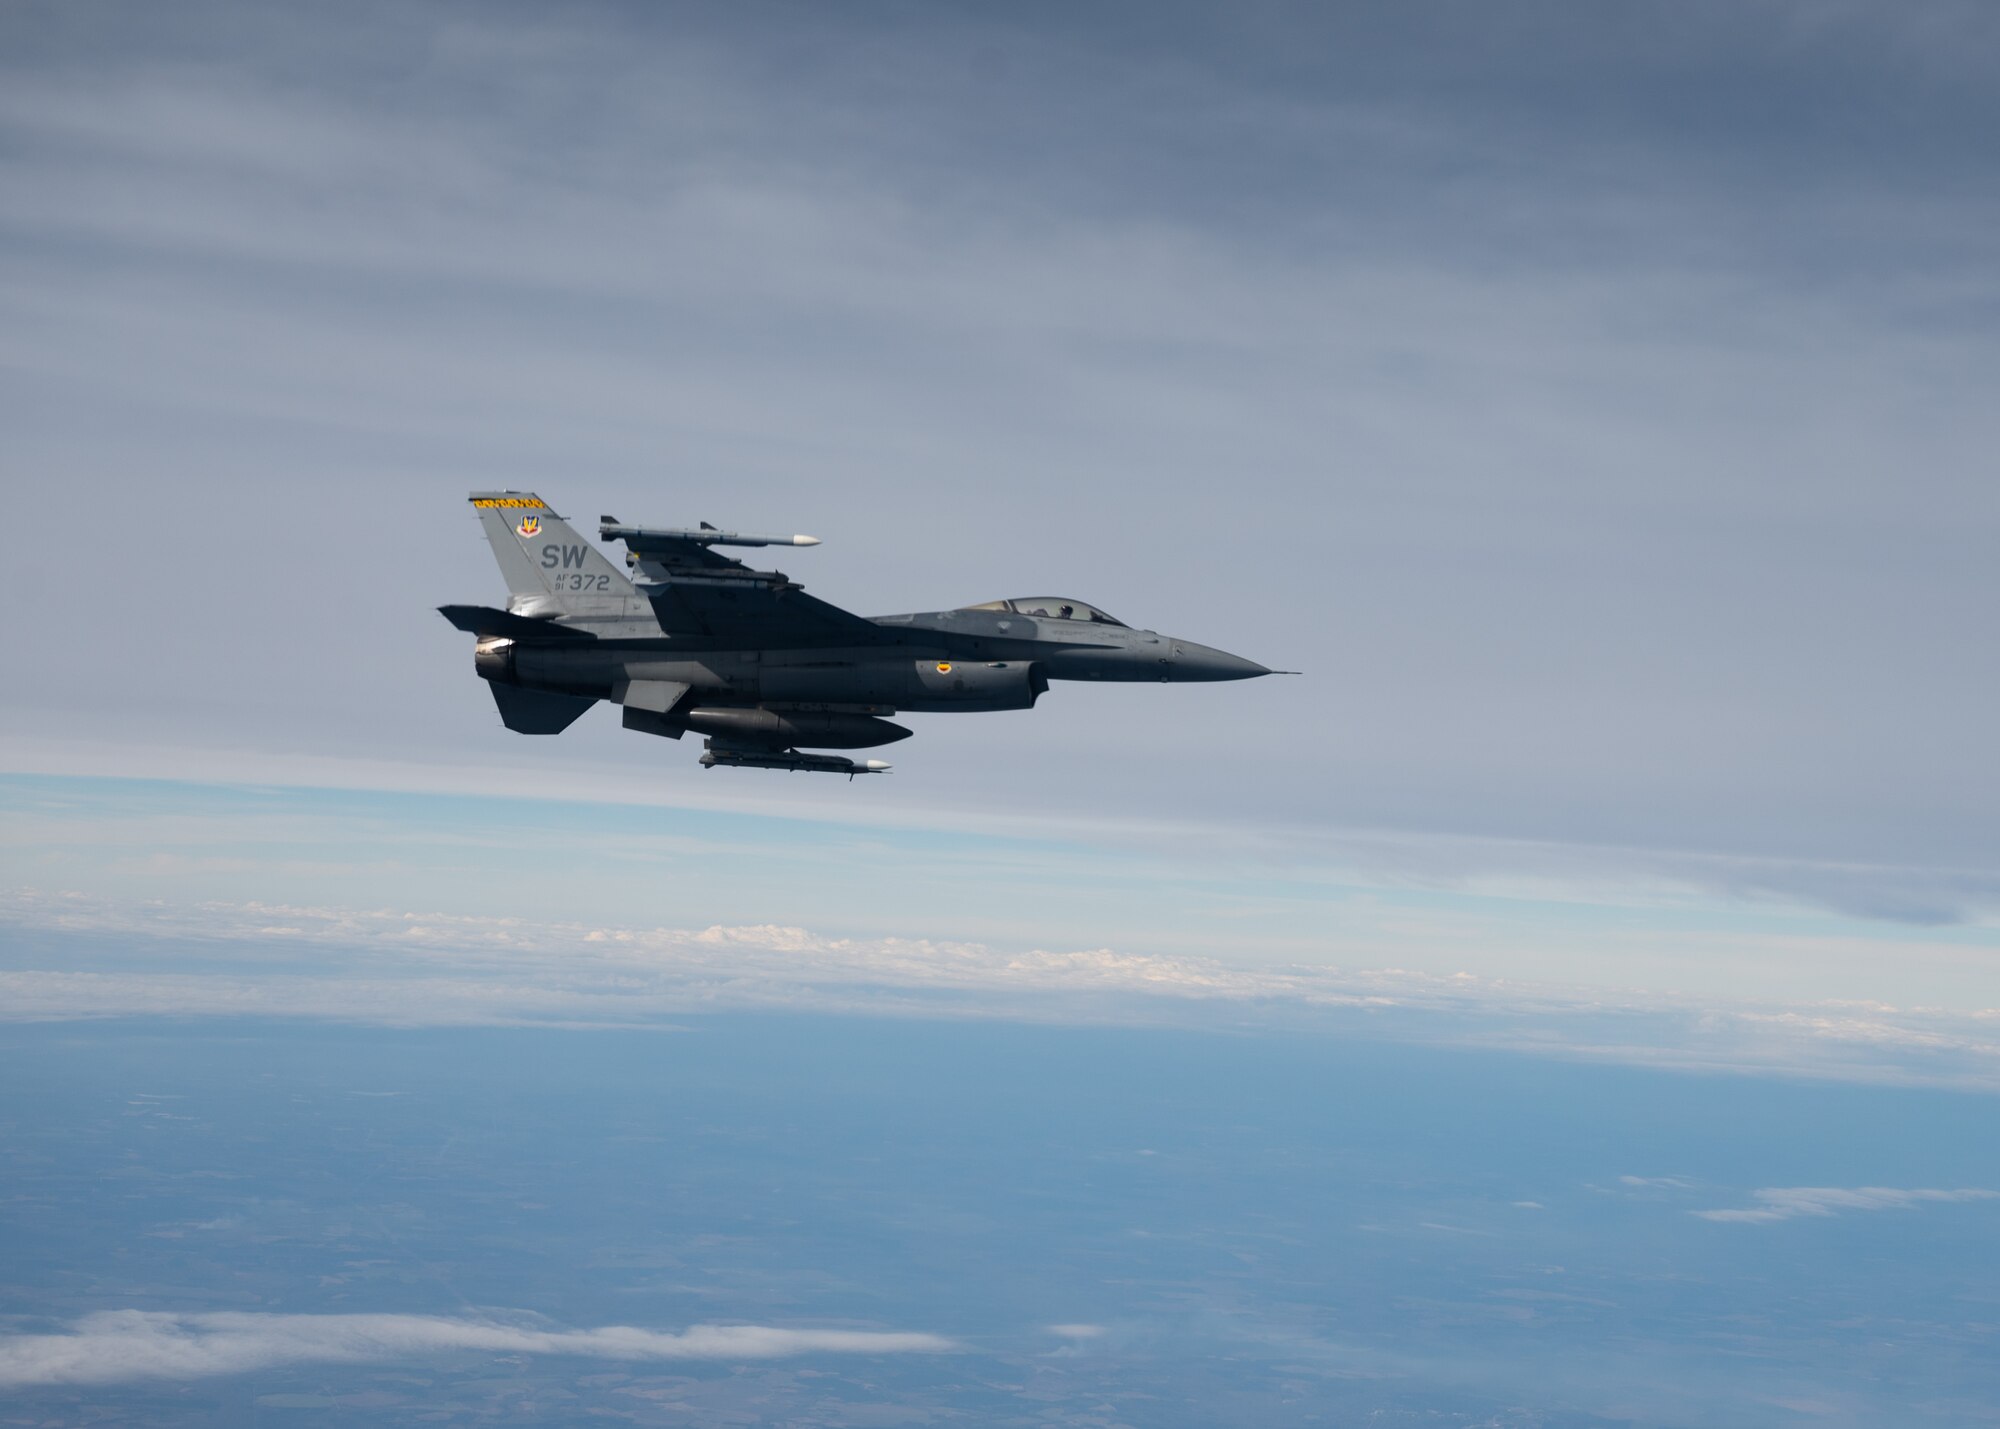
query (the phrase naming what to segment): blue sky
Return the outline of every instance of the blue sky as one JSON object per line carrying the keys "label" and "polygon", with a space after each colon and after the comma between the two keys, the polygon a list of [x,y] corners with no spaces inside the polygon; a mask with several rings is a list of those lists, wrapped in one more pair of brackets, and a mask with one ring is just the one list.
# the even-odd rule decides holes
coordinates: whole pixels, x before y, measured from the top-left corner
{"label": "blue sky", "polygon": [[[93,4],[15,5],[0,20],[0,454],[18,519],[0,767],[57,782],[19,784],[7,885],[106,900],[275,901],[684,928],[780,922],[826,935],[1374,968],[1809,1004],[1832,998],[1979,1012],[2000,896],[1992,726],[1996,416],[1993,15],[1974,5],[1377,6],[1057,7],[364,6],[307,15],[218,2],[141,16]],[[1308,672],[1302,679],[1200,689],[1056,689],[1034,714],[922,718],[889,778],[846,783],[698,771],[687,748],[625,734],[600,712],[557,741],[508,735],[433,605],[499,591],[462,494],[495,484],[537,488],[570,513],[813,531],[827,542],[787,565],[819,595],[871,614],[1066,589],[1132,620]]]}

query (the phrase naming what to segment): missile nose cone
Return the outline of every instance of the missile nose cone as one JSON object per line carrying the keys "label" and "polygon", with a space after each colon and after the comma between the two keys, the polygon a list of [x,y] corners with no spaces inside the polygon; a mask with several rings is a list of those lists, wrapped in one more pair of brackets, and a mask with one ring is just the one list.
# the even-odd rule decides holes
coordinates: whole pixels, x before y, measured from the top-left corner
{"label": "missile nose cone", "polygon": [[819,538],[808,535],[799,534],[791,537],[791,545],[798,547],[805,547],[816,546],[823,543]]}

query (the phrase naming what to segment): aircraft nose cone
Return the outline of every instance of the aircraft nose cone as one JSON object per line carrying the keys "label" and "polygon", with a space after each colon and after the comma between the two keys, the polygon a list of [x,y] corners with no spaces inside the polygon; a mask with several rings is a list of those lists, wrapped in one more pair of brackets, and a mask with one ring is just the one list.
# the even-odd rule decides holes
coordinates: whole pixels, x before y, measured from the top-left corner
{"label": "aircraft nose cone", "polygon": [[1272,674],[1270,669],[1254,661],[1214,648],[1177,640],[1171,679],[1182,682],[1236,680]]}

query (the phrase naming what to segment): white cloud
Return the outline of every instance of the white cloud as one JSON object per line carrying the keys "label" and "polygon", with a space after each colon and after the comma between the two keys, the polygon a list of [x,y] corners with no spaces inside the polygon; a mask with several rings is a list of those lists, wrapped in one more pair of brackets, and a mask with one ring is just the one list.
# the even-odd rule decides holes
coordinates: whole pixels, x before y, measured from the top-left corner
{"label": "white cloud", "polygon": [[[559,1027],[663,1027],[692,1012],[773,1007],[1070,1022],[1338,1026],[1343,1034],[1495,1048],[1572,1059],[1689,1069],[2000,1089],[2000,1009],[1964,1011],[1850,1002],[1789,1003],[1606,988],[1322,961],[1250,966],[1218,958],[1100,949],[1018,951],[956,938],[840,937],[781,923],[680,929],[458,914],[259,903],[125,903],[84,896],[0,891],[0,924],[84,937],[96,949],[84,963],[0,971],[0,1022],[143,1016],[275,1016],[394,1025],[529,1025]],[[202,947],[201,971],[186,971],[185,949]]]}
{"label": "white cloud", "polygon": [[1763,1204],[1752,1208],[1698,1210],[1689,1213],[1711,1221],[1746,1223],[1769,1223],[1803,1216],[1830,1217],[1845,1211],[1873,1211],[1910,1208],[1926,1202],[1958,1202],[2000,1198],[2000,1192],[1979,1188],[1938,1189],[1798,1187],[1790,1188],[1765,1188],[1753,1191],[1753,1197]]}
{"label": "white cloud", "polygon": [[63,1333],[0,1338],[0,1386],[83,1384],[146,1378],[180,1379],[248,1372],[288,1363],[405,1361],[458,1352],[572,1355],[614,1360],[763,1359],[821,1353],[874,1354],[947,1351],[956,1347],[949,1339],[926,1333],[786,1328],[750,1325],[697,1325],[676,1334],[620,1325],[578,1330],[555,1330],[464,1318],[391,1314],[264,1314],[239,1312],[181,1313],[119,1310],[84,1316]]}
{"label": "white cloud", "polygon": [[1100,1338],[1107,1332],[1103,1325],[1084,1323],[1052,1324],[1046,1327],[1049,1333],[1066,1339],[1079,1340]]}

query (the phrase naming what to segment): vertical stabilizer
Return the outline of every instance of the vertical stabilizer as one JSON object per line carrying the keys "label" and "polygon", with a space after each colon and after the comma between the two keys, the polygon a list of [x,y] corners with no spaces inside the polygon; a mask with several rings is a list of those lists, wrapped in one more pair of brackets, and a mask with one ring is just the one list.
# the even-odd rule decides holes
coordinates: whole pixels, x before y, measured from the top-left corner
{"label": "vertical stabilizer", "polygon": [[510,607],[531,606],[559,614],[578,597],[623,597],[635,594],[630,581],[595,546],[575,531],[532,492],[498,491],[471,493],[470,498],[510,591]]}

